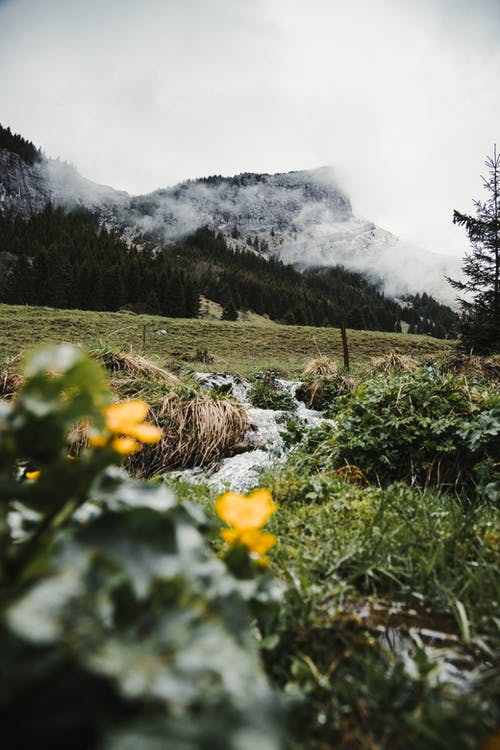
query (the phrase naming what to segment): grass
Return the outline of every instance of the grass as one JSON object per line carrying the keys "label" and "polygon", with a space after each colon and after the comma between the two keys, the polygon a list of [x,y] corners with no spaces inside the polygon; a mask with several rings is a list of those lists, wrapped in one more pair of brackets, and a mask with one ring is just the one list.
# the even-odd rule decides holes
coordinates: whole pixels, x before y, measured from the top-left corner
{"label": "grass", "polygon": [[[384,490],[351,486],[328,477],[323,493],[305,485],[297,492],[297,477],[277,477],[273,483],[274,495],[283,504],[269,528],[281,539],[273,563],[287,582],[295,581],[281,614],[281,647],[267,657],[272,677],[281,685],[293,685],[307,700],[299,721],[307,724],[312,747],[443,748],[447,747],[476,748],[482,735],[494,730],[499,718],[495,696],[499,686],[499,672],[492,669],[498,644],[498,630],[494,615],[500,601],[498,536],[498,514],[491,505],[481,504],[466,508],[452,496],[423,492],[398,484]],[[451,645],[461,674],[462,686],[444,675],[446,649]],[[430,631],[441,632],[445,639],[435,642],[423,634]],[[478,671],[473,679],[465,674],[472,664]]]}
{"label": "grass", "polygon": [[[174,319],[128,313],[81,311],[0,304],[0,359],[4,360],[39,343],[64,341],[79,344],[88,350],[99,347],[116,348],[123,352],[132,350],[154,360],[167,369],[215,370],[247,376],[259,370],[276,369],[285,377],[296,377],[301,373],[307,360],[323,355],[342,365],[342,346],[338,329],[278,325],[266,321],[250,322],[223,322],[218,320]],[[420,360],[448,356],[452,350],[453,342],[414,335],[348,330],[351,367],[361,367],[373,357],[384,355],[395,349],[402,355],[410,355]],[[215,361],[207,363],[185,362],[197,352],[206,350]]]}
{"label": "grass", "polygon": [[[466,505],[451,494],[418,490],[400,482],[385,489],[350,482],[332,473],[303,475],[287,468],[263,477],[263,485],[270,487],[281,508],[265,527],[279,538],[277,547],[271,552],[273,573],[287,584],[287,593],[263,643],[263,655],[270,679],[296,701],[293,717],[294,750],[322,750],[340,748],[392,750],[477,749],[484,737],[493,735],[500,721],[497,702],[500,674],[494,666],[499,644],[497,613],[500,601],[498,512],[493,505],[481,502]],[[205,488],[176,481],[177,495],[202,503],[212,516],[214,495]]]}

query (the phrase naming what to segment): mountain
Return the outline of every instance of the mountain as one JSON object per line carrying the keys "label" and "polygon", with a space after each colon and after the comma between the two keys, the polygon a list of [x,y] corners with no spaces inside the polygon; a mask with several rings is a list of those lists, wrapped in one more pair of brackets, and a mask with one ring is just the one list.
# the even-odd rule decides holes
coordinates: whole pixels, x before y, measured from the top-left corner
{"label": "mountain", "polygon": [[130,198],[126,192],[114,190],[110,187],[99,185],[81,176],[74,167],[57,159],[41,158],[33,163],[29,163],[18,154],[10,150],[0,149],[0,213],[12,213],[21,215],[25,219],[42,211],[49,202],[69,208],[84,206],[101,214],[104,219],[112,220],[120,206],[128,205]]}
{"label": "mountain", "polygon": [[93,211],[108,228],[118,227],[130,243],[144,237],[156,243],[172,243],[182,241],[202,226],[222,234],[231,250],[250,250],[266,258],[276,258],[301,270],[340,265],[362,273],[373,281],[380,282],[386,295],[397,296],[424,291],[447,303],[452,301],[453,293],[443,277],[460,275],[457,261],[402,242],[395,236],[367,220],[354,215],[350,199],[338,184],[331,168],[275,174],[243,174],[232,177],[213,176],[185,182],[141,196],[133,196],[92,182],[79,175],[75,168],[59,160],[47,159],[36,150],[36,158],[25,159],[26,141],[21,139],[19,148],[0,148],[0,213],[14,212],[26,218],[41,211],[48,202],[68,208],[83,206]]}
{"label": "mountain", "polygon": [[234,177],[214,176],[186,182],[131,199],[127,220],[142,231],[167,241],[175,240],[203,225],[222,233],[235,249],[254,246],[267,256],[276,257],[301,269],[322,266],[331,267],[339,264],[362,273],[374,280],[382,280],[385,291],[391,296],[425,291],[448,303],[455,298],[444,276],[461,276],[457,259],[432,253],[414,245],[400,241],[396,236],[367,220],[354,215],[349,198],[337,183],[332,168],[324,167],[319,169],[270,175],[245,173]]}

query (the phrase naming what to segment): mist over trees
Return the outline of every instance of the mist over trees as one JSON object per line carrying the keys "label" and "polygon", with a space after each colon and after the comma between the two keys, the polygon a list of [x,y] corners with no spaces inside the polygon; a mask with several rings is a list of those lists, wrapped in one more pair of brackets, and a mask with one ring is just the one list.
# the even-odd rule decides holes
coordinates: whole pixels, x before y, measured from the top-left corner
{"label": "mist over trees", "polygon": [[453,220],[455,224],[465,227],[472,249],[465,257],[463,266],[466,282],[448,279],[452,286],[466,295],[458,297],[463,314],[460,324],[460,335],[463,348],[478,353],[487,353],[500,352],[500,158],[494,145],[493,156],[488,156],[485,162],[488,172],[488,177],[482,177],[483,185],[489,195],[485,201],[474,200],[476,216],[471,216],[455,210]]}
{"label": "mist over trees", "polygon": [[0,259],[4,268],[0,289],[0,300],[7,303],[41,305],[54,307],[114,311],[124,308],[169,317],[198,317],[201,295],[221,304],[226,320],[236,320],[238,310],[249,310],[281,322],[300,325],[337,326],[342,323],[351,328],[394,332],[402,330],[402,320],[409,325],[412,332],[429,334],[441,337],[453,335],[455,317],[452,311],[425,295],[408,298],[401,304],[387,297],[374,285],[357,273],[340,267],[308,270],[302,273],[278,260],[263,258],[252,249],[237,251],[229,248],[222,234],[202,228],[177,245],[169,246],[147,241],[128,245],[117,230],[111,231],[100,225],[97,217],[86,209],[80,208],[68,212],[48,204],[45,210],[26,221],[19,216],[0,216]]}

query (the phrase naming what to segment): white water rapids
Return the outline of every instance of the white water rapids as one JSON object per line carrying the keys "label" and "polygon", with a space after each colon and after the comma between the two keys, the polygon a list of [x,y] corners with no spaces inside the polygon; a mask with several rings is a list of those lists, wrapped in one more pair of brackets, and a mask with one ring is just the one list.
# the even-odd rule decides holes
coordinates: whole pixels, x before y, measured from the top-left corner
{"label": "white water rapids", "polygon": [[172,472],[170,476],[182,478],[193,483],[203,483],[218,491],[230,490],[243,492],[258,486],[260,473],[264,470],[279,465],[286,457],[286,447],[281,434],[286,428],[287,422],[291,418],[309,427],[315,427],[327,421],[321,412],[308,409],[303,402],[298,401],[294,395],[300,383],[296,381],[278,380],[277,385],[280,390],[290,393],[294,399],[296,408],[293,412],[252,407],[249,398],[251,384],[236,376],[202,373],[193,375],[201,385],[210,389],[217,389],[232,394],[245,408],[248,415],[249,427],[242,441],[246,451],[225,458],[209,466]]}

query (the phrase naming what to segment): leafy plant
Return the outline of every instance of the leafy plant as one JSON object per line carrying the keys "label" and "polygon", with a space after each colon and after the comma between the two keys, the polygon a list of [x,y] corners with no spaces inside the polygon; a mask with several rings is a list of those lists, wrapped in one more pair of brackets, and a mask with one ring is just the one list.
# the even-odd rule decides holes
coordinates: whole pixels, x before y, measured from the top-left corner
{"label": "leafy plant", "polygon": [[[382,378],[372,378],[357,388],[353,394],[345,399],[338,412],[336,425],[329,428],[330,436],[318,441],[313,459],[320,468],[332,468],[346,463],[357,465],[369,479],[382,482],[404,479],[414,484],[464,486],[473,484],[475,466],[489,457],[493,458],[499,454],[498,410],[500,402],[498,394],[484,386],[476,387],[463,378],[449,374],[443,374],[430,366],[419,372]],[[315,436],[308,437],[310,447],[315,447]]]}
{"label": "leafy plant", "polygon": [[[263,674],[253,628],[264,635],[283,591],[271,574],[253,564],[247,546],[229,547],[226,560],[217,558],[209,545],[209,521],[200,507],[186,502],[180,506],[164,483],[149,484],[132,481],[117,464],[140,442],[156,437],[156,428],[142,421],[148,408],[139,401],[109,407],[109,391],[101,369],[80,350],[67,346],[42,349],[29,359],[25,369],[26,381],[13,404],[3,405],[0,416],[0,529],[2,554],[0,572],[0,673],[10,676],[0,684],[0,712],[4,747],[29,749],[35,745],[62,748],[174,747],[200,750],[208,745],[226,750],[240,750],[244,737],[276,750],[283,744],[283,709]],[[76,420],[91,420],[90,443],[77,458],[67,457],[67,433]]]}
{"label": "leafy plant", "polygon": [[292,395],[281,387],[278,382],[278,373],[274,370],[267,370],[256,373],[253,378],[253,383],[249,393],[249,398],[253,406],[257,408],[290,411],[296,411],[296,404]]}
{"label": "leafy plant", "polygon": [[307,427],[299,420],[291,417],[286,424],[286,429],[280,432],[280,435],[284,442],[285,446],[289,448],[300,443],[307,431]]}

